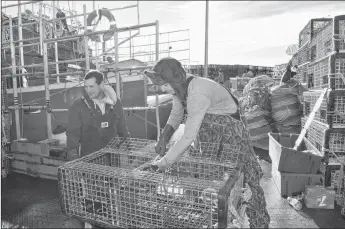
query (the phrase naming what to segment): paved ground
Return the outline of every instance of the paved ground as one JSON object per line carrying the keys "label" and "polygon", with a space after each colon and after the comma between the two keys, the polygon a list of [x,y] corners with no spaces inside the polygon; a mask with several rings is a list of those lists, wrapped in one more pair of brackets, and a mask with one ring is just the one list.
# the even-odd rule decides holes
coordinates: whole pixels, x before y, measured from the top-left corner
{"label": "paved ground", "polygon": [[[70,224],[68,218],[62,214],[57,196],[57,182],[48,180],[34,178],[22,175],[12,174],[7,178],[2,180],[2,185],[1,206],[2,214],[1,219],[12,222],[31,226],[35,228],[68,228]],[[270,164],[261,160],[264,174],[261,184],[265,192],[269,213],[271,217],[271,228],[345,228],[345,221],[341,219],[338,206],[335,210],[313,210],[304,208],[298,212],[291,208],[285,199],[281,198],[275,185],[270,175]]]}

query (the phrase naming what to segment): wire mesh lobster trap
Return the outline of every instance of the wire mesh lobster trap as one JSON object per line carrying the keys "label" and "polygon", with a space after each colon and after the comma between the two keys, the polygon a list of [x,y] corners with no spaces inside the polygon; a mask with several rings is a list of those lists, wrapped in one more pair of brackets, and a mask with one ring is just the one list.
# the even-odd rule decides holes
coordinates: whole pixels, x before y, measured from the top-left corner
{"label": "wire mesh lobster trap", "polygon": [[[309,128],[306,132],[306,137],[315,148],[322,153],[327,153],[331,158],[333,154],[328,154],[328,152],[332,152],[339,156],[345,156],[345,128],[330,128],[320,122],[316,121],[312,121],[312,122]],[[304,127],[308,117],[301,117],[302,126]]]}
{"label": "wire mesh lobster trap", "polygon": [[345,89],[345,53],[340,53],[338,54],[333,54],[318,61],[309,64],[308,69],[308,88],[315,89],[330,88],[334,90]]}
{"label": "wire mesh lobster trap", "polygon": [[[345,113],[345,90],[339,90],[335,91],[329,91],[326,95],[323,100],[320,108],[315,114],[314,120],[316,120],[329,125],[330,128],[345,128],[345,119],[341,118],[336,112]],[[317,91],[313,91],[303,92],[303,100],[304,98],[303,108],[304,116],[308,116],[315,105],[316,102],[320,96],[322,92],[321,90]]]}
{"label": "wire mesh lobster trap", "polygon": [[311,19],[307,24],[301,31],[299,34],[299,46],[300,48],[307,43],[311,41],[312,36],[315,34],[332,20],[331,18],[322,18],[320,19]]}
{"label": "wire mesh lobster trap", "polygon": [[335,17],[321,28],[321,29],[316,32],[311,36],[310,49],[310,55],[311,61],[318,60],[328,55],[334,51],[345,51],[345,15],[340,15]]}
{"label": "wire mesh lobster trap", "polygon": [[209,143],[199,143],[198,149],[192,147],[183,155],[181,159],[164,173],[144,170],[157,156],[153,148],[155,141],[129,138],[114,138],[105,148],[87,156],[67,163],[59,168],[58,172],[61,203],[63,211],[67,214],[100,226],[108,227],[165,228],[179,228],[224,227],[239,220],[243,220],[245,206],[242,201],[243,175],[242,167],[239,162],[240,153],[236,146],[227,146]]}

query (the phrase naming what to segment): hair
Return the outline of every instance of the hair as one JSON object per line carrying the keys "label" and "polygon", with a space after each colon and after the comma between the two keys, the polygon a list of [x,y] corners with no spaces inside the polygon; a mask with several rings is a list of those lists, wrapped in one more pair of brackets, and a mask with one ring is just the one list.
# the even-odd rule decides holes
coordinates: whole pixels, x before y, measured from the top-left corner
{"label": "hair", "polygon": [[92,70],[88,71],[85,75],[84,80],[89,80],[87,79],[95,78],[96,80],[96,82],[98,85],[102,83],[104,79],[104,77],[103,73],[97,70]]}

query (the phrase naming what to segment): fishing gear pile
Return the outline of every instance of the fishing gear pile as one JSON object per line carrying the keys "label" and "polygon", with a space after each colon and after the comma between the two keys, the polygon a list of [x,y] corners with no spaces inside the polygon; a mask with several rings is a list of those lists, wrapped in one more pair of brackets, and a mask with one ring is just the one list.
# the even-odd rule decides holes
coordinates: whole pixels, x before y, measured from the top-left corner
{"label": "fishing gear pile", "polygon": [[303,115],[303,107],[300,101],[300,97],[305,90],[303,86],[297,81],[293,79],[289,79],[289,80],[271,88],[271,106],[272,110],[271,112],[272,118],[275,123],[274,127],[277,132],[281,133],[292,134],[290,133],[296,134],[300,133],[301,129],[301,118]]}
{"label": "fishing gear pile", "polygon": [[272,119],[270,115],[271,111],[271,102],[270,104],[271,97],[269,87],[273,85],[274,81],[269,77],[265,75],[261,75],[263,76],[258,76],[250,80],[246,86],[244,87],[242,100],[240,100],[241,104],[241,111],[244,117],[246,118],[248,130],[249,130],[252,142],[255,147],[264,149],[268,149],[269,139],[267,133],[272,132],[272,126],[271,128]]}

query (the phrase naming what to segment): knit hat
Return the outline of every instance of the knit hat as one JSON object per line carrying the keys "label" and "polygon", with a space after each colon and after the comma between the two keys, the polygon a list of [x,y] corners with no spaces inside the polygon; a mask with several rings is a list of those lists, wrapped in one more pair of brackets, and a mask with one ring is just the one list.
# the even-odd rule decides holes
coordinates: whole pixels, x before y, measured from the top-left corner
{"label": "knit hat", "polygon": [[169,57],[165,57],[158,61],[152,70],[146,70],[145,69],[144,74],[149,77],[153,84],[158,85],[160,86],[170,82],[176,83],[183,82],[184,79],[186,79],[186,73],[183,68],[180,62],[177,60],[173,58]]}

